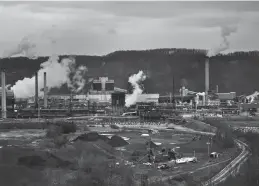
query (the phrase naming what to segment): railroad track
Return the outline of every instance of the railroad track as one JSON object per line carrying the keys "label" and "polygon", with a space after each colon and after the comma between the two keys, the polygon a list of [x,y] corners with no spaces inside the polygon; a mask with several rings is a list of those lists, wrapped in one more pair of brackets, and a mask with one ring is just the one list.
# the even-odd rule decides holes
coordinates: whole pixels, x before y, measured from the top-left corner
{"label": "railroad track", "polygon": [[215,166],[220,164],[225,163],[231,160],[231,158],[229,158],[229,159],[221,161],[222,162],[217,162],[213,163],[197,168],[193,167],[196,169],[192,170],[178,172],[169,176],[165,176],[159,179],[154,177],[149,179],[149,183],[155,183],[160,181],[164,181],[163,182],[174,178],[174,177],[186,174],[192,174],[196,172],[200,171],[204,169],[208,169],[207,168]]}
{"label": "railroad track", "polygon": [[248,145],[243,142],[239,140],[235,139],[236,144],[242,149],[242,152],[232,161],[223,169],[217,174],[209,180],[203,183],[203,186],[214,185],[216,185],[220,183],[226,179],[227,177],[231,175],[231,174],[238,166],[239,165],[246,161],[250,153]]}

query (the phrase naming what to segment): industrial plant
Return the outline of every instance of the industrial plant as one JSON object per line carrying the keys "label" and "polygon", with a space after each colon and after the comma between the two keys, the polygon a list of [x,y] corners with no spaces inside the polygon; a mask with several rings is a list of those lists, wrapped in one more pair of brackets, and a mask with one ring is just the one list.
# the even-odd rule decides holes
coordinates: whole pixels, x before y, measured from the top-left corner
{"label": "industrial plant", "polygon": [[[92,79],[90,88],[86,94],[80,94],[72,92],[66,95],[54,94],[49,91],[47,79],[48,74],[45,71],[43,75],[44,76],[43,89],[39,91],[38,72],[35,73],[35,96],[26,98],[16,98],[14,92],[5,86],[5,72],[2,70],[1,77],[2,86],[1,93],[1,99],[2,119],[7,117],[12,118],[47,118],[56,117],[79,116],[98,114],[99,115],[112,115],[121,116],[124,112],[124,115],[132,115],[143,116],[148,114],[150,115],[154,115],[154,118],[162,118],[162,116],[172,116],[175,111],[183,113],[192,113],[193,115],[202,114],[214,113],[222,115],[223,114],[238,114],[246,112],[253,116],[257,110],[256,98],[258,95],[257,91],[249,96],[242,96],[238,97],[235,92],[223,93],[219,92],[220,88],[219,86],[213,87],[209,87],[209,57],[205,61],[205,71],[204,75],[205,83],[205,88],[204,92],[196,92],[189,90],[186,86],[178,87],[178,91],[173,90],[170,94],[162,95],[154,93],[150,94],[143,93],[129,94],[127,90],[119,88],[115,86],[116,82],[108,77],[100,77]],[[134,97],[133,103],[129,106],[126,106],[127,99],[133,95]]]}

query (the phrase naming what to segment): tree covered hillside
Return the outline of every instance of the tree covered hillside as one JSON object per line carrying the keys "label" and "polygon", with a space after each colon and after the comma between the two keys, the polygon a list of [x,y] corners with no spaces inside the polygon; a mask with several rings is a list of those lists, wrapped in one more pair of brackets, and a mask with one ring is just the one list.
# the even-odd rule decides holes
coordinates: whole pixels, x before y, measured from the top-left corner
{"label": "tree covered hillside", "polygon": [[[146,73],[148,77],[144,82],[145,92],[152,93],[159,93],[164,94],[172,91],[173,87],[172,81],[175,76],[175,86],[178,90],[182,84],[192,91],[204,91],[204,63],[206,56],[204,50],[186,49],[154,49],[156,50],[134,51],[117,51],[104,56],[74,56],[76,60],[76,65],[84,65],[88,67],[87,79],[100,76],[107,76],[111,79],[115,79],[115,86],[127,89],[129,76],[142,70]],[[235,91],[239,94],[251,94],[254,90],[259,89],[259,52],[238,52],[225,55],[218,55],[210,59],[210,85],[212,90],[219,84],[219,91],[224,92]],[[14,84],[17,80],[21,80],[25,77],[30,77],[40,68],[40,64],[47,60],[49,57],[41,57],[36,60],[32,60],[22,57],[17,58],[1,59],[1,66],[8,72],[16,72],[14,73],[7,73],[7,84]],[[68,89],[64,86],[59,90],[51,90],[62,93],[67,93]],[[84,93],[90,87],[85,86]],[[68,56],[60,56],[63,58]]]}

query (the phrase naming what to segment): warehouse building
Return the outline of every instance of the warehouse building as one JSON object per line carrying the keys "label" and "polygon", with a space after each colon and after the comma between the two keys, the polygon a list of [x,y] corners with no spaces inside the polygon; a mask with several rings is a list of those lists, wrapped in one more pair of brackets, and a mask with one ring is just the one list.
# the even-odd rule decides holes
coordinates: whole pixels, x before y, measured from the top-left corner
{"label": "warehouse building", "polygon": [[[6,107],[7,111],[13,111],[15,106],[15,101],[14,92],[12,90],[8,90],[7,88],[6,93]],[[2,111],[2,88],[0,88],[0,100],[1,104],[0,105]]]}

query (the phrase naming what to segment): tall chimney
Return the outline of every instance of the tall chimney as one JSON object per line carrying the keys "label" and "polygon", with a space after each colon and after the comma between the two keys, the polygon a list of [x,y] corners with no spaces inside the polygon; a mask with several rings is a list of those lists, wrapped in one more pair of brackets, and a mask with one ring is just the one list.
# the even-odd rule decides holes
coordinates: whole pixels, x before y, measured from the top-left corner
{"label": "tall chimney", "polygon": [[6,119],[6,89],[5,87],[6,83],[5,76],[5,72],[3,71],[1,71],[1,81],[2,87],[1,96],[2,94],[1,98],[2,114],[2,119]]}
{"label": "tall chimney", "polygon": [[216,87],[216,93],[219,93],[219,88],[217,84]]}
{"label": "tall chimney", "polygon": [[47,108],[47,85],[46,72],[44,72],[44,108]]}
{"label": "tall chimney", "polygon": [[35,109],[38,109],[38,74],[39,73],[35,72]]}
{"label": "tall chimney", "polygon": [[208,98],[209,84],[209,60],[208,57],[205,61],[205,105],[208,105]]}

